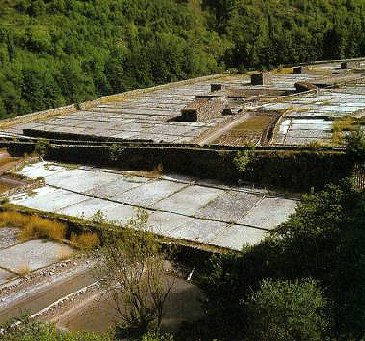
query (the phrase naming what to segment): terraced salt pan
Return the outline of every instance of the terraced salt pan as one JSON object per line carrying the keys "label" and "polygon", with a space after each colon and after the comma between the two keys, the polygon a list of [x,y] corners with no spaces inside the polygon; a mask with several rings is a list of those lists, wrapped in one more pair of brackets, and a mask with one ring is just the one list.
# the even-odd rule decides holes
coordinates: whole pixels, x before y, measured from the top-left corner
{"label": "terraced salt pan", "polygon": [[287,199],[275,197],[268,197],[263,199],[261,203],[255,207],[252,211],[248,213],[244,220],[242,222],[244,225],[257,226],[264,229],[271,229],[276,226],[285,221],[295,209],[297,203],[295,201]]}
{"label": "terraced salt pan", "polygon": [[6,282],[11,279],[11,278],[15,275],[10,272],[3,269],[0,269],[0,284],[2,284]]}
{"label": "terraced salt pan", "polygon": [[88,199],[89,198],[81,194],[74,193],[67,190],[59,189],[52,187],[48,186],[44,186],[36,189],[31,193],[16,194],[12,198],[13,201],[19,204],[35,209],[50,212],[56,212],[65,207],[79,203]]}
{"label": "terraced salt pan", "polygon": [[253,191],[248,188],[224,186],[199,179],[170,174],[157,178],[149,178],[126,172],[116,172],[88,167],[73,169],[45,163],[40,163],[27,166],[19,173],[38,177],[38,173],[44,175],[46,185],[30,193],[25,193],[12,196],[9,200],[13,203],[45,211],[76,217],[91,218],[99,211],[103,213],[107,219],[122,225],[135,215],[137,208],[143,207],[149,215],[147,227],[154,232],[171,238],[182,239],[236,249],[241,249],[244,244],[254,244],[262,240],[266,231],[285,221],[294,210],[297,201],[278,197],[267,197],[266,191]]}
{"label": "terraced salt pan", "polygon": [[[331,130],[335,119],[347,116],[353,116],[365,110],[365,94],[362,90],[365,84],[353,84],[344,86],[339,89],[333,89],[321,91],[317,94],[308,94],[301,97],[286,99],[281,103],[267,104],[262,107],[266,110],[276,110],[279,108],[284,108],[288,110],[283,121],[281,122],[277,133],[274,138],[274,144],[295,145],[301,145],[319,141],[330,142],[332,137]],[[355,89],[359,90],[358,94]]]}
{"label": "terraced salt pan", "polygon": [[[207,129],[210,125],[203,125],[197,126],[186,122],[183,126],[176,122],[167,122],[173,118],[179,116],[181,109],[198,95],[205,94],[210,91],[210,80],[188,84],[173,84],[168,88],[156,90],[155,89],[126,98],[119,102],[115,101],[98,104],[86,110],[82,110],[63,116],[25,125],[19,126],[18,133],[23,129],[30,128],[51,132],[59,132],[117,138],[126,140],[133,139],[140,139],[171,143],[178,142],[187,142],[195,138]],[[219,121],[223,121],[226,119],[221,117]]]}
{"label": "terraced salt pan", "polygon": [[210,240],[210,243],[215,244],[228,248],[237,250],[241,250],[244,245],[252,245],[256,244],[258,240],[263,240],[267,231],[259,229],[255,229],[242,225],[228,225],[225,230],[224,230],[214,238]]}
{"label": "terraced salt pan", "polygon": [[17,236],[19,232],[19,230],[15,228],[7,227],[1,227],[0,230],[0,249],[2,249],[18,243],[18,239]]}
{"label": "terraced salt pan", "polygon": [[73,250],[68,245],[60,244],[54,242],[42,240],[31,240],[24,243],[17,244],[8,248],[0,250],[0,267],[16,273],[21,273],[24,271],[32,271],[49,265],[59,260],[60,258],[71,254]]}

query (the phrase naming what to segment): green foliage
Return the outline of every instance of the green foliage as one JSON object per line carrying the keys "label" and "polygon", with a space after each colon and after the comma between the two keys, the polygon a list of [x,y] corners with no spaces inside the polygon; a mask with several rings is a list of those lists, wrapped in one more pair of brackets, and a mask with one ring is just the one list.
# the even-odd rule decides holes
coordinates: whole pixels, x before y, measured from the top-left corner
{"label": "green foliage", "polygon": [[0,196],[0,205],[4,205],[9,203],[9,201],[10,201],[8,197]]}
{"label": "green foliage", "polygon": [[60,341],[115,341],[115,339],[106,335],[98,335],[93,333],[81,332],[69,332],[58,330],[53,324],[43,323],[27,317],[22,317],[15,327],[14,324],[15,321],[11,321],[5,324],[0,327],[0,340],[9,341],[53,341],[55,340]]}
{"label": "green foliage", "polygon": [[363,297],[365,290],[364,280],[365,274],[363,251],[363,246],[365,242],[365,232],[363,225],[365,214],[364,203],[365,197],[364,193],[359,194],[352,190],[350,182],[345,182],[340,186],[329,185],[319,193],[305,196],[295,213],[288,221],[273,231],[270,242],[273,248],[277,250],[276,268],[285,267],[285,272],[289,278],[293,278],[310,276],[321,281],[327,295],[334,303],[333,311],[335,322],[335,331],[351,334],[358,336],[364,334],[365,308],[365,301]]}
{"label": "green foliage", "polygon": [[35,148],[35,153],[39,155],[40,157],[44,157],[47,153],[48,152],[49,144],[50,144],[48,140],[44,139],[38,139]]}
{"label": "green foliage", "polygon": [[8,117],[82,101],[100,96],[220,71],[224,68],[233,68],[241,71],[250,68],[265,68],[326,58],[354,57],[365,54],[365,34],[364,5],[362,0],[340,0],[335,2],[326,0],[281,1],[279,6],[275,0],[213,0],[162,0],[158,1],[140,0],[102,0],[98,1],[60,0],[12,0],[3,2],[0,11],[0,118]]}
{"label": "green foliage", "polygon": [[346,137],[346,148],[347,152],[352,159],[356,161],[361,162],[365,161],[365,135],[363,131],[359,129],[354,131],[353,131],[348,135]]}
{"label": "green foliage", "polygon": [[[161,324],[164,305],[174,283],[174,279],[166,275],[165,256],[160,244],[154,235],[146,229],[148,215],[145,211],[139,210],[136,217],[130,220],[126,225],[123,231],[119,231],[115,233],[105,233],[103,241],[104,247],[97,252],[96,258],[98,262],[97,275],[102,287],[113,303],[119,318],[119,324],[117,330],[117,335],[122,338],[129,337],[138,337],[150,330],[158,329]],[[159,334],[155,334],[156,339]]]}
{"label": "green foliage", "polygon": [[[365,216],[365,194],[353,191],[349,182],[345,181],[339,186],[330,185],[320,192],[304,196],[294,213],[289,220],[272,231],[267,239],[258,245],[245,248],[242,254],[217,256],[213,257],[207,270],[204,285],[208,299],[206,306],[208,312],[206,324],[215,337],[226,340],[244,337],[250,324],[251,314],[246,304],[252,297],[252,290],[258,291],[263,280],[268,278],[294,281],[306,278],[312,278],[317,281],[325,297],[331,304],[327,307],[333,322],[329,331],[331,337],[342,339],[360,339],[365,333],[365,260],[364,256],[365,234],[364,226]],[[222,327],[229,325],[229,329]]]}
{"label": "green foliage", "polygon": [[364,23],[363,16],[364,5],[362,0],[343,0],[335,1],[322,0],[286,1],[246,0],[221,1],[206,0],[202,1],[207,11],[209,26],[228,38],[231,44],[225,55],[226,66],[242,68],[247,67],[269,67],[328,58],[340,58],[363,54],[364,42],[363,28]]}
{"label": "green foliage", "polygon": [[7,117],[84,101],[95,97],[187,78],[217,71],[226,45],[218,35],[206,27],[204,14],[185,2],[170,0],[155,1],[105,0],[98,1],[64,0],[60,1],[48,0],[16,0],[3,3],[0,10],[0,117]]}
{"label": "green foliage", "polygon": [[121,153],[124,149],[123,147],[117,144],[113,144],[109,147],[110,159],[112,161],[117,161]]}
{"label": "green foliage", "polygon": [[174,339],[172,335],[168,334],[162,334],[158,332],[149,332],[141,338],[140,341],[173,341]]}
{"label": "green foliage", "polygon": [[254,149],[249,149],[251,150],[247,150],[239,151],[238,150],[237,155],[233,160],[233,162],[238,171],[243,172],[247,171],[250,165],[254,159],[255,154],[254,153]]}
{"label": "green foliage", "polygon": [[107,224],[108,222],[108,221],[104,212],[102,212],[99,208],[95,213],[90,219],[93,224],[97,224],[98,225],[103,224]]}
{"label": "green foliage", "polygon": [[322,294],[321,290],[316,282],[312,280],[292,281],[281,281],[263,280],[258,291],[253,293],[249,299],[248,306],[248,336],[247,340],[263,340],[282,341],[295,340],[320,341],[324,339],[329,323],[325,313],[327,303]]}
{"label": "green foliage", "polygon": [[[86,332],[64,331],[57,329],[54,324],[41,322],[34,319],[26,315],[16,319],[8,321],[0,326],[0,340],[7,341],[87,341],[117,341],[118,339],[111,335],[107,334],[99,334]],[[133,340],[136,341],[173,341],[173,336],[169,334],[164,334],[157,332],[149,332],[140,338]]]}

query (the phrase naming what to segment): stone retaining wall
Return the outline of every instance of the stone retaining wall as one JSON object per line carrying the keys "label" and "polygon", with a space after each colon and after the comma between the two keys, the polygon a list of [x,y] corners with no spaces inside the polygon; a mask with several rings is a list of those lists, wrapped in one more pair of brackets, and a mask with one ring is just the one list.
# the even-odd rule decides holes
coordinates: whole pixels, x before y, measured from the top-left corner
{"label": "stone retaining wall", "polygon": [[[215,179],[225,183],[234,184],[240,182],[253,184],[260,187],[266,187],[270,189],[281,189],[291,191],[308,191],[312,188],[321,189],[327,183],[336,183],[341,179],[351,175],[354,165],[344,151],[325,150],[317,151],[312,150],[268,149],[261,149],[255,150],[249,163],[243,172],[238,171],[234,161],[238,154],[238,149],[227,149],[201,148],[190,146],[179,147],[175,146],[121,145],[117,144],[105,145],[62,145],[50,144],[45,155],[46,159],[62,162],[93,165],[105,167],[113,167],[123,170],[160,170],[202,178]],[[20,155],[34,151],[35,143],[20,143],[10,141],[6,144],[13,155]]]}

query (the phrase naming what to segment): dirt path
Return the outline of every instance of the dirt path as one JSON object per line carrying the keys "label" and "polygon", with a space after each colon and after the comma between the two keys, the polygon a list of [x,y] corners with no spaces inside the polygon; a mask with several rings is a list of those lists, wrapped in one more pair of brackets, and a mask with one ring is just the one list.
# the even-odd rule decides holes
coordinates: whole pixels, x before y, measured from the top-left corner
{"label": "dirt path", "polygon": [[[118,317],[114,308],[112,301],[98,292],[92,292],[90,295],[86,294],[82,300],[78,300],[68,309],[51,320],[56,323],[59,328],[82,331],[105,332],[110,328],[113,327],[118,320]],[[204,297],[202,292],[193,284],[177,277],[172,291],[166,303],[164,315],[162,322],[162,330],[168,332],[176,332],[183,321],[193,321],[199,319],[202,315],[202,309],[200,303]]]}
{"label": "dirt path", "polygon": [[[1,308],[1,303],[0,306],[0,323],[4,322],[10,318],[18,316],[25,312],[33,314],[36,313],[54,302],[70,293],[78,290],[94,282],[95,280],[92,275],[90,269],[81,268],[68,274],[63,274],[56,278],[49,278],[44,281],[33,286],[31,285],[17,293],[13,293],[13,299],[6,306]],[[6,298],[1,298],[0,302],[8,303],[7,302]]]}
{"label": "dirt path", "polygon": [[194,140],[193,142],[199,144],[200,146],[204,146],[205,145],[210,144],[216,141],[222,136],[227,133],[235,127],[247,120],[250,116],[248,113],[245,114],[232,121],[228,122],[223,125],[220,125],[211,130]]}
{"label": "dirt path", "polygon": [[[43,278],[30,279],[22,279],[22,283],[17,283],[19,279],[7,283],[1,287],[0,298],[0,324],[11,318],[16,317],[24,313],[32,314],[34,318],[46,321],[52,321],[61,329],[101,332],[105,332],[116,324],[118,319],[111,299],[101,293],[99,286],[92,274],[92,262],[84,261],[77,264],[72,261],[70,268],[55,274],[49,275],[50,269],[41,271]],[[177,331],[183,321],[193,321],[199,319],[202,315],[201,303],[204,298],[202,291],[192,283],[176,277],[174,286],[166,303],[162,325],[162,329],[167,332]]]}

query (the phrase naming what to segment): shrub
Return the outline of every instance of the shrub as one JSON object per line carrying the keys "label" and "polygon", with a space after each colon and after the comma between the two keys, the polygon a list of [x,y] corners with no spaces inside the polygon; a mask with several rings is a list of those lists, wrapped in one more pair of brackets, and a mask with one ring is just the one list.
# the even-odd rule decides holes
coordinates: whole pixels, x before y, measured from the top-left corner
{"label": "shrub", "polygon": [[120,234],[106,234],[103,241],[104,247],[96,252],[97,267],[96,276],[100,282],[102,291],[109,296],[116,309],[120,323],[117,330],[118,338],[138,338],[148,331],[157,329],[161,326],[164,305],[174,283],[174,278],[166,276],[165,257],[166,255],[159,242],[153,234],[146,231],[147,215],[145,211],[139,210],[136,217],[130,220]]}
{"label": "shrub", "polygon": [[148,332],[148,333],[144,335],[141,339],[141,341],[173,341],[174,339],[172,335],[168,334],[162,334],[158,332]]}
{"label": "shrub", "polygon": [[47,153],[50,145],[49,141],[45,139],[38,139],[35,148],[35,153],[39,155],[40,157],[44,157]]}
{"label": "shrub", "polygon": [[251,149],[247,150],[239,151],[233,161],[235,166],[237,170],[241,172],[246,172],[244,171],[248,170],[248,166],[251,164],[254,159],[254,149]]}
{"label": "shrub", "polygon": [[29,216],[26,216],[14,211],[7,211],[5,212],[1,212],[0,215],[0,226],[2,227],[9,226],[14,227],[21,228],[27,224],[29,220]]}
{"label": "shrub", "polygon": [[365,161],[365,133],[359,129],[352,132],[348,135],[346,137],[346,150],[348,154],[353,160],[361,162]]}
{"label": "shrub", "polygon": [[262,281],[259,291],[252,294],[248,307],[248,330],[249,340],[268,340],[277,341],[298,340],[319,341],[324,339],[325,333],[328,326],[329,322],[324,313],[327,303],[317,285],[317,282],[310,279],[300,281],[296,280],[292,282],[288,281],[280,281],[266,280]]}
{"label": "shrub", "polygon": [[55,341],[53,340],[62,341],[116,341],[115,338],[108,335],[99,335],[92,333],[86,332],[66,331],[62,331],[56,328],[55,324],[41,322],[27,316],[17,319],[17,324],[13,319],[0,326],[0,340],[9,341]]}
{"label": "shrub", "polygon": [[71,239],[71,243],[83,250],[89,250],[99,245],[100,243],[99,237],[98,237],[97,233],[91,232],[85,232],[78,235],[72,232]]}
{"label": "shrub", "polygon": [[0,213],[0,227],[7,226],[16,227],[21,229],[19,236],[20,240],[24,241],[35,238],[44,238],[54,240],[60,240],[65,239],[66,232],[67,226],[63,223],[57,221],[46,219],[33,215],[25,215],[18,212],[12,211],[9,211]]}
{"label": "shrub", "polygon": [[36,239],[41,239],[43,238],[53,240],[60,240],[65,239],[66,231],[66,225],[60,222],[50,220],[41,218],[36,216],[31,216],[27,224],[23,226],[19,236],[21,240],[27,240],[35,238]]}

